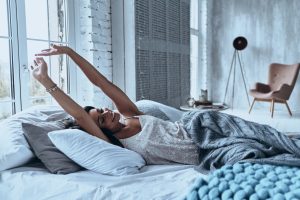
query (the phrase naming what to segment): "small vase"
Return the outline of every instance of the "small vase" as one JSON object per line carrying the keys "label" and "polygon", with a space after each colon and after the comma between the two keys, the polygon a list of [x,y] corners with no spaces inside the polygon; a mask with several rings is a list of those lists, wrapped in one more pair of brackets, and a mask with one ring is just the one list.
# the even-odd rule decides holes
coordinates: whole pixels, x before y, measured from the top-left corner
{"label": "small vase", "polygon": [[193,98],[188,98],[187,101],[187,103],[189,107],[193,107],[195,103],[195,99]]}

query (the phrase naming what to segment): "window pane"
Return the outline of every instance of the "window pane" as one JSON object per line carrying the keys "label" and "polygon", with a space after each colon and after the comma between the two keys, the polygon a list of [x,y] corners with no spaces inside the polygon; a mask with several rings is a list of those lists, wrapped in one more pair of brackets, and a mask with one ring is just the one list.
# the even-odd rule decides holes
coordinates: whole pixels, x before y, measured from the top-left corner
{"label": "window pane", "polygon": [[7,21],[8,23],[7,16],[7,7],[6,0],[1,0],[0,3],[0,28],[1,26],[0,31],[0,36],[8,36],[8,25]]}
{"label": "window pane", "polygon": [[[34,57],[35,58],[34,54],[41,51],[42,49],[46,49],[49,48],[48,43],[49,42],[45,42],[28,40],[27,43],[28,63],[29,61],[28,66],[32,65],[33,61]],[[45,96],[47,95],[43,86],[32,77],[31,76],[30,83],[30,96]],[[48,64],[49,67],[49,58],[48,57],[44,57],[45,60]],[[49,68],[47,69],[50,70]],[[50,75],[50,72],[49,73]]]}
{"label": "window pane", "polygon": [[12,103],[10,102],[0,102],[0,121],[1,121],[7,118],[12,115]]}
{"label": "window pane", "polygon": [[47,1],[45,0],[27,0],[25,1],[26,13],[26,23],[27,37],[29,38],[40,39],[44,39],[48,40],[48,29],[47,8]]}
{"label": "window pane", "polygon": [[65,7],[65,1],[63,0],[59,0],[55,1],[48,1],[49,11],[49,26],[50,36],[50,40],[55,41],[61,42],[65,42],[66,34],[66,23],[65,19],[66,15]]}
{"label": "window pane", "polygon": [[198,30],[198,0],[191,0],[191,9],[190,13],[191,11],[190,18],[190,24],[191,28]]}
{"label": "window pane", "polygon": [[191,35],[190,53],[191,58],[190,62],[191,72],[190,71],[191,79],[191,96],[194,97],[198,98],[199,88],[201,88],[201,86],[199,86],[199,82],[198,61],[198,37],[194,35]]}
{"label": "window pane", "polygon": [[[27,40],[27,47],[28,59],[29,65],[30,65],[35,57],[35,54],[39,52],[44,49],[48,49],[49,47],[49,43],[47,42],[31,40]],[[44,57],[45,61],[47,62],[49,61],[48,57]]]}
{"label": "window pane", "polygon": [[35,98],[32,98],[30,102],[31,106],[38,105],[50,105],[51,103],[51,102],[50,98],[44,97],[39,97]]}
{"label": "window pane", "polygon": [[67,92],[67,66],[66,57],[65,55],[61,55],[59,56],[52,56],[51,59],[51,76],[54,82],[58,84],[60,88]]}
{"label": "window pane", "polygon": [[190,53],[191,57],[198,57],[198,36],[194,35],[191,35],[190,40],[191,38],[190,49]]}
{"label": "window pane", "polygon": [[0,101],[3,100],[10,100],[11,98],[11,81],[10,77],[11,77],[10,73],[9,48],[9,44],[7,39],[0,39],[0,47],[1,51],[0,62]]}

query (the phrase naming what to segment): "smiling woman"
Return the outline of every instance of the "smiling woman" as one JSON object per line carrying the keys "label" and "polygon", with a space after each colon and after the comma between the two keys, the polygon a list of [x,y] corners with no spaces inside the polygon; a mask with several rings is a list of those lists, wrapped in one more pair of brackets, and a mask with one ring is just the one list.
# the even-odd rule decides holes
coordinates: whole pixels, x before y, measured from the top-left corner
{"label": "smiling woman", "polygon": [[184,129],[180,124],[162,120],[152,116],[144,115],[122,90],[108,80],[93,66],[85,59],[70,48],[65,46],[52,45],[50,49],[45,49],[35,55],[38,56],[46,56],[66,54],[76,63],[90,81],[107,95],[116,106],[117,111],[113,111],[107,108],[95,108],[90,106],[83,108],[57,87],[53,80],[49,77],[47,65],[43,58],[37,57],[34,62],[36,66],[32,66],[33,77],[39,81],[67,113],[74,117],[77,124],[88,133],[101,139],[120,146],[124,146],[129,149],[135,151],[143,156],[148,164],[165,164],[169,163],[198,164],[198,154],[197,147]]}
{"label": "smiling woman", "polygon": [[[92,118],[95,122],[97,124],[101,127],[102,132],[107,136],[112,143],[118,146],[124,147],[123,146],[115,137],[114,137],[112,132],[108,129],[107,130],[104,126],[105,119],[104,115],[100,115],[104,113],[104,110],[101,108],[99,109],[92,106],[85,106],[84,109]],[[120,115],[119,114],[115,114],[115,112],[112,112],[113,116],[112,121],[116,121],[115,122],[119,121],[120,118]],[[119,117],[115,117],[118,116],[119,116]]]}
{"label": "smiling woman", "polygon": [[58,87],[48,74],[48,68],[47,64],[43,58],[37,57],[34,61],[34,66],[31,65],[33,77],[43,85],[56,101],[60,104],[62,108],[72,116],[73,116],[80,127],[90,134],[109,142],[114,142],[107,135],[103,133],[103,129],[107,130],[114,134],[118,138],[128,137],[135,134],[140,131],[140,125],[138,119],[130,118],[132,119],[126,121],[126,124],[119,123],[120,115],[121,114],[126,117],[130,117],[142,114],[131,100],[117,87],[109,81],[86,60],[70,48],[66,46],[51,45],[51,49],[45,49],[35,55],[40,56],[61,55],[66,54],[77,64],[87,77],[94,85],[99,87],[115,104],[120,114],[115,114],[114,112],[106,108],[102,109],[104,110],[89,107],[88,113],[72,99],[62,90]]}

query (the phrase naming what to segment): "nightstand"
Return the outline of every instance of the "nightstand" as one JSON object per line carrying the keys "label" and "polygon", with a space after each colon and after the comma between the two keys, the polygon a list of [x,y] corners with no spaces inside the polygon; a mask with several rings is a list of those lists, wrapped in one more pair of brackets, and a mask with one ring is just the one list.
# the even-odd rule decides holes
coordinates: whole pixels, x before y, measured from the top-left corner
{"label": "nightstand", "polygon": [[212,110],[216,110],[216,111],[228,109],[228,106],[226,105],[221,104],[223,103],[214,103],[211,105],[203,105],[195,106],[191,107],[187,105],[184,105],[180,106],[180,109],[184,111],[195,111],[199,110],[197,111]]}

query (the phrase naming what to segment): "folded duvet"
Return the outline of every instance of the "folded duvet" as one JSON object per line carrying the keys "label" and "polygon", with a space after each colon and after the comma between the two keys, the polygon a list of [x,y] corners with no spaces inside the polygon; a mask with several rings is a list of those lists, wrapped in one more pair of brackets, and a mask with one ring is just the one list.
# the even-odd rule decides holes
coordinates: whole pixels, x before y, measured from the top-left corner
{"label": "folded duvet", "polygon": [[233,164],[240,161],[244,161],[256,163],[295,166],[300,166],[300,140],[293,139],[279,132],[275,129],[267,125],[260,124],[244,120],[238,117],[215,111],[200,112],[192,111],[184,114],[181,120],[185,128],[199,148],[199,157],[200,165],[196,168],[202,173],[207,173],[221,167],[226,164]]}

